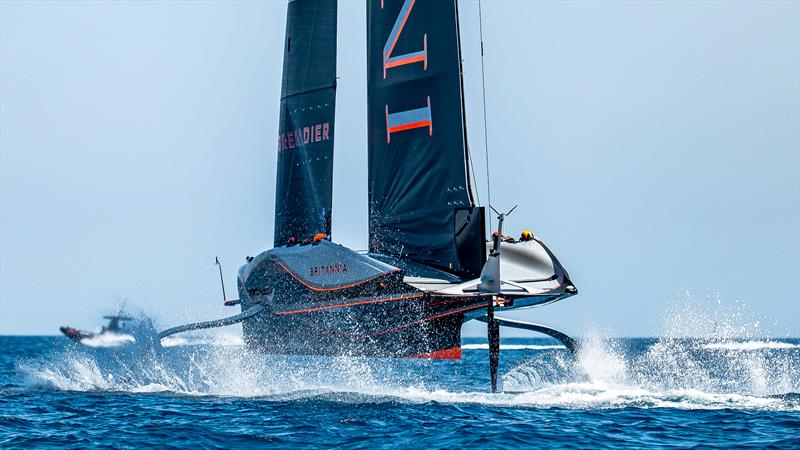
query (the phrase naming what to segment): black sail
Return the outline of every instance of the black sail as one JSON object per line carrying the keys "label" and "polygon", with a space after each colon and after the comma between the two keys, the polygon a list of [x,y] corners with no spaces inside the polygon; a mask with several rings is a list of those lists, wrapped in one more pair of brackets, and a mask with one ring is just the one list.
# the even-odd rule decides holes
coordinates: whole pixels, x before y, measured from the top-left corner
{"label": "black sail", "polygon": [[391,255],[442,268],[463,276],[477,276],[485,258],[483,209],[475,206],[471,187],[465,135],[457,9],[456,0],[370,0],[367,9],[369,186],[369,247],[371,252]]}
{"label": "black sail", "polygon": [[279,126],[274,246],[284,245],[293,237],[299,240],[312,237],[317,233],[331,234],[332,181],[336,75],[336,48],[337,14],[336,0],[292,0],[288,5]]}

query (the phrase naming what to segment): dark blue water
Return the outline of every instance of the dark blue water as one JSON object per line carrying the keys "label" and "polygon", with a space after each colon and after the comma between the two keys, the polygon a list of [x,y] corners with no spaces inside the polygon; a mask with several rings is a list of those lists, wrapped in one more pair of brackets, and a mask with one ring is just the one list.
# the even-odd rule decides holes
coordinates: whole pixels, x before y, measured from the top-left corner
{"label": "dark blue water", "polygon": [[432,361],[352,358],[288,357],[248,353],[237,338],[172,339],[161,351],[140,343],[86,348],[55,337],[0,337],[0,447],[244,447],[263,444],[288,447],[529,447],[749,447],[800,448],[800,340],[671,340],[639,339],[586,341],[577,361],[552,341],[540,339],[503,340],[502,367],[504,393],[488,394],[487,350],[481,340],[467,340],[462,361]]}

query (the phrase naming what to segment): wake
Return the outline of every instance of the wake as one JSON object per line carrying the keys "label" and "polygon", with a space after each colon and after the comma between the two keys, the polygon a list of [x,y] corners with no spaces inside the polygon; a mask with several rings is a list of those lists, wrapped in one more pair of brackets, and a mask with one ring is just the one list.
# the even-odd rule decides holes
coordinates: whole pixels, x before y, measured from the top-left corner
{"label": "wake", "polygon": [[[660,339],[643,340],[611,339],[595,331],[583,339],[576,359],[558,345],[503,344],[502,393],[488,394],[487,344],[465,344],[463,361],[435,361],[369,358],[289,356],[251,353],[238,336],[228,334],[166,338],[160,347],[137,335],[137,342],[117,348],[89,348],[74,346],[46,358],[19,362],[16,369],[24,377],[25,389],[178,394],[192,396],[254,397],[269,401],[290,401],[320,399],[351,403],[404,402],[475,403],[499,407],[594,409],[639,408],[718,409],[800,411],[800,343],[744,336],[729,327],[721,327],[719,317],[698,312],[714,322],[713,330],[700,337],[687,338],[678,330],[667,328]],[[683,308],[681,313],[685,319],[693,312]]]}

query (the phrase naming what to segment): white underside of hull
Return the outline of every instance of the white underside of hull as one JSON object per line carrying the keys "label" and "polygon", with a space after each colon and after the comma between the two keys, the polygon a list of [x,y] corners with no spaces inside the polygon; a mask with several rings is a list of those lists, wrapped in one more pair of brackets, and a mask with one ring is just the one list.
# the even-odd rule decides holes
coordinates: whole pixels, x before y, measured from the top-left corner
{"label": "white underside of hull", "polygon": [[[520,242],[503,242],[501,246],[500,268],[501,280],[501,291],[497,294],[501,296],[518,297],[543,295],[560,287],[560,282],[555,275],[555,264],[548,253],[540,242],[535,240]],[[403,281],[420,290],[440,295],[469,296],[479,295],[478,286],[481,280],[477,279],[459,283],[455,283],[440,279],[413,277],[405,277]]]}

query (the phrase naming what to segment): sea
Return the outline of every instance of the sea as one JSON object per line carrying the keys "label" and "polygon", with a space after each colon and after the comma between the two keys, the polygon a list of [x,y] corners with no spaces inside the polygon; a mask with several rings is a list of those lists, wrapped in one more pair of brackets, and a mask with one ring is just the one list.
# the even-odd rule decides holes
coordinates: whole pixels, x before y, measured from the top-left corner
{"label": "sea", "polygon": [[613,338],[592,335],[581,339],[581,351],[574,357],[554,340],[535,338],[504,338],[501,343],[501,393],[491,393],[486,339],[463,339],[463,359],[447,361],[376,358],[287,356],[251,353],[234,333],[165,338],[160,346],[146,339],[94,341],[89,346],[73,343],[63,337],[0,337],[0,448],[241,448],[259,446],[295,448],[717,448],[800,448],[800,339],[751,338]]}

